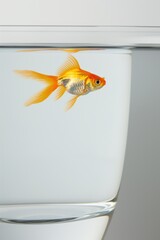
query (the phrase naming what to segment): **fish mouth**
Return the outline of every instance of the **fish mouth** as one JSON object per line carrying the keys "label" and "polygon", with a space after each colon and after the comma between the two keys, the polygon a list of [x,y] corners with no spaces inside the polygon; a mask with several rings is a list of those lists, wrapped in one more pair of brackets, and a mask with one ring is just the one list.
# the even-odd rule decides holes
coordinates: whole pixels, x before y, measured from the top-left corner
{"label": "fish mouth", "polygon": [[103,84],[106,85],[106,81],[105,78],[101,78],[103,79]]}

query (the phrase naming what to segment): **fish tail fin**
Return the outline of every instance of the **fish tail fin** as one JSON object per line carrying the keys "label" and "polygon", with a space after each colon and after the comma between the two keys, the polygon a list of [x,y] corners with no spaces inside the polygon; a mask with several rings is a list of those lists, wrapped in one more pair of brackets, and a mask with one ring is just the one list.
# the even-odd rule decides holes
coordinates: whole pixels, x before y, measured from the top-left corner
{"label": "fish tail fin", "polygon": [[43,101],[47,98],[49,97],[49,95],[56,89],[51,85],[47,87],[46,88],[39,92],[28,100],[25,104],[25,106],[30,106],[30,105],[39,103]]}
{"label": "fish tail fin", "polygon": [[25,103],[25,106],[29,106],[33,104],[39,103],[45,100],[53,91],[57,89],[58,85],[58,77],[56,76],[52,76],[39,73],[34,71],[26,70],[16,70],[15,72],[20,75],[25,77],[35,79],[42,82],[46,83],[48,86],[44,89],[35,95]]}
{"label": "fish tail fin", "polygon": [[47,75],[33,71],[29,70],[15,70],[15,73],[27,78],[37,79],[35,80],[49,84],[53,84],[54,81],[55,83],[55,79],[57,83],[57,78],[59,77],[55,76]]}

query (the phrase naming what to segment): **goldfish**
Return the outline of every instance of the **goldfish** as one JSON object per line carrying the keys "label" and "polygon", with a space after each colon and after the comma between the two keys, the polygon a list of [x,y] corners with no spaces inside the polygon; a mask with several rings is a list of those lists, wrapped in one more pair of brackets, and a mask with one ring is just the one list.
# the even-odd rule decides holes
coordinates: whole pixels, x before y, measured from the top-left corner
{"label": "goldfish", "polygon": [[73,106],[76,102],[78,98],[89,93],[102,88],[106,83],[105,79],[99,76],[85,70],[81,69],[79,64],[75,57],[71,55],[69,55],[67,59],[64,63],[59,69],[57,75],[58,76],[47,75],[37,72],[30,70],[16,70],[16,73],[24,77],[35,79],[46,84],[46,87],[31,98],[25,103],[26,106],[30,106],[30,105],[39,103],[43,101],[48,98],[50,94],[57,89],[56,97],[56,101],[57,100],[62,97],[65,92],[67,92],[73,95],[72,99],[68,102],[66,106],[66,110],[68,110],[73,107]]}

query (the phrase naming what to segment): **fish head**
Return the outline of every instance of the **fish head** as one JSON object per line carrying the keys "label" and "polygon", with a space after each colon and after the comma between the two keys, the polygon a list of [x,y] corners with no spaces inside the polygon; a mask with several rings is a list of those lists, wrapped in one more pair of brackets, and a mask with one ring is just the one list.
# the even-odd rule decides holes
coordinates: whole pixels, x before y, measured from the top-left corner
{"label": "fish head", "polygon": [[106,81],[105,78],[99,77],[101,76],[94,75],[92,78],[92,85],[94,90],[97,90],[101,88],[106,85]]}

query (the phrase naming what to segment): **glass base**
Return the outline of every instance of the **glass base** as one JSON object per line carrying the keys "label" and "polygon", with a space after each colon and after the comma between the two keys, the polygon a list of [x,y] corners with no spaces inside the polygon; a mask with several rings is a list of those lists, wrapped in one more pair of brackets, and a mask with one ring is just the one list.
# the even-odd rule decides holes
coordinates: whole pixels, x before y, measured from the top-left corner
{"label": "glass base", "polygon": [[98,203],[76,204],[38,204],[16,205],[1,205],[0,208],[0,222],[10,223],[27,224],[35,224],[56,223],[60,223],[88,219],[97,217],[101,216],[105,216],[111,214],[115,208],[116,202],[112,201],[108,202]]}
{"label": "glass base", "polygon": [[7,240],[14,240],[12,239],[21,240],[35,239],[42,240],[54,240],[52,239],[61,240],[101,240],[103,237],[109,225],[113,212],[115,208],[116,202],[107,202],[103,203],[74,204],[48,204],[14,205],[0,205],[0,239]]}
{"label": "glass base", "polygon": [[111,217],[106,215],[106,216],[91,218],[93,219],[88,219],[76,221],[62,223],[48,224],[16,224],[0,223],[0,239],[7,240],[27,240],[31,239],[42,240],[54,240],[52,239],[59,240],[101,240],[103,237],[109,224]]}

